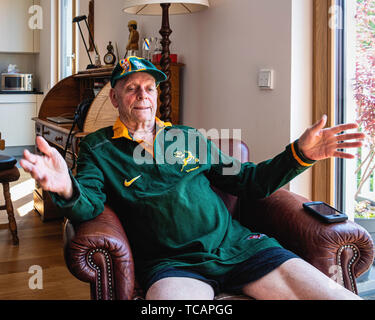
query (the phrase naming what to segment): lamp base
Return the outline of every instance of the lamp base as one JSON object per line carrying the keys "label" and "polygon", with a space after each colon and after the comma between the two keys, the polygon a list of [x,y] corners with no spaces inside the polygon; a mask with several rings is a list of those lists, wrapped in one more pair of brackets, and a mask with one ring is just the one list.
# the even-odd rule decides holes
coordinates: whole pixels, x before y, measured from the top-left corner
{"label": "lamp base", "polygon": [[86,70],[98,68],[99,67],[93,64],[89,64],[88,66],[87,64]]}
{"label": "lamp base", "polygon": [[169,21],[169,12],[170,3],[161,3],[160,5],[162,8],[162,26],[159,32],[162,37],[161,43],[162,47],[162,52],[160,60],[160,64],[162,71],[167,75],[167,80],[159,84],[161,92],[159,98],[161,103],[159,108],[161,116],[160,120],[166,121],[170,121],[171,109],[171,93],[170,70],[170,66],[171,60],[170,55],[170,51],[169,47],[171,42],[169,37],[172,32],[170,28]]}

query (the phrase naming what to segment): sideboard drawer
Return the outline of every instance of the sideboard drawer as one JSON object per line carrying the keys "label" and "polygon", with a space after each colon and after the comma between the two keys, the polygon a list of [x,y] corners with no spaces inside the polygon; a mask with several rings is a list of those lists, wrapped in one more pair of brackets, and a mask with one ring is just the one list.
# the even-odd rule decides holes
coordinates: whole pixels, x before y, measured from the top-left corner
{"label": "sideboard drawer", "polygon": [[66,144],[68,136],[64,133],[55,131],[56,130],[50,129],[49,128],[48,141],[54,144],[63,149],[65,149]]}
{"label": "sideboard drawer", "polygon": [[36,135],[42,135],[42,131],[43,127],[41,124],[37,123],[35,125],[35,129]]}
{"label": "sideboard drawer", "polygon": [[[69,134],[65,132],[58,131],[53,128],[43,125],[39,123],[35,123],[35,128],[36,134],[41,136],[54,147],[58,149],[65,150],[65,149]],[[73,150],[76,154],[78,150],[78,144],[80,140],[81,139],[74,136],[70,138],[70,146],[69,150]]]}
{"label": "sideboard drawer", "polygon": [[45,140],[54,145],[55,145],[60,148],[64,149],[67,141],[68,135],[65,133],[57,131],[52,128],[38,124],[36,124],[36,131],[38,135],[42,136]]}

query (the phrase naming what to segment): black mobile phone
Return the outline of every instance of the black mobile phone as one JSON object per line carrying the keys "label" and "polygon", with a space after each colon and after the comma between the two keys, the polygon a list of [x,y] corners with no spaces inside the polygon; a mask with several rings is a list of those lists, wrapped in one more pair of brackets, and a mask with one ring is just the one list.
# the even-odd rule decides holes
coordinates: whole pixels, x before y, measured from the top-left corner
{"label": "black mobile phone", "polygon": [[325,222],[330,223],[340,222],[344,221],[348,219],[348,216],[344,213],[338,210],[323,202],[319,201],[314,201],[316,202],[309,202],[303,203],[303,207],[309,212],[313,215],[319,218]]}

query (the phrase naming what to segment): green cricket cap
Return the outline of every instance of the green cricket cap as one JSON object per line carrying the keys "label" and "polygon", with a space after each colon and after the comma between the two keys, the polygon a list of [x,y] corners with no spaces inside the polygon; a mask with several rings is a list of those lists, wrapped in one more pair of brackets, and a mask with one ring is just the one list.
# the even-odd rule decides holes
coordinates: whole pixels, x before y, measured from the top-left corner
{"label": "green cricket cap", "polygon": [[151,62],[146,59],[140,58],[135,56],[131,56],[127,58],[120,60],[114,69],[111,76],[111,85],[113,89],[115,86],[117,81],[137,72],[144,72],[148,73],[154,77],[157,85],[162,82],[167,80],[167,76],[161,71],[156,68]]}

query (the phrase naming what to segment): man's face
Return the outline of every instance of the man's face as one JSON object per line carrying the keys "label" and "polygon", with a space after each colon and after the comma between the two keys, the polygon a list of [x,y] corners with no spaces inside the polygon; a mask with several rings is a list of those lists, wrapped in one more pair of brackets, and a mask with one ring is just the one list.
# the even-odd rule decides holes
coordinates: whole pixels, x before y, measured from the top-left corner
{"label": "man's face", "polygon": [[124,79],[118,80],[114,88],[110,92],[110,97],[113,105],[118,108],[121,120],[128,122],[143,123],[147,121],[154,121],[157,109],[157,100],[158,94],[154,77],[147,73],[143,72],[137,72]]}

